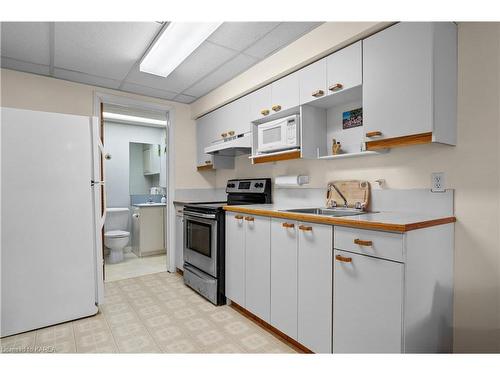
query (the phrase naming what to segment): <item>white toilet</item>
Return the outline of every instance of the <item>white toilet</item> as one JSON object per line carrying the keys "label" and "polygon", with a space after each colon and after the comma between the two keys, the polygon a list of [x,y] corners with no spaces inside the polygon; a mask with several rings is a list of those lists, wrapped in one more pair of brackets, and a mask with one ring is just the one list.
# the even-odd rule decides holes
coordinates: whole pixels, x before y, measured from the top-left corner
{"label": "white toilet", "polygon": [[126,229],[128,229],[129,212],[129,208],[106,208],[106,216],[105,225],[104,242],[105,246],[110,250],[108,258],[108,263],[117,263],[123,261],[124,255],[124,249],[129,242],[130,234]]}

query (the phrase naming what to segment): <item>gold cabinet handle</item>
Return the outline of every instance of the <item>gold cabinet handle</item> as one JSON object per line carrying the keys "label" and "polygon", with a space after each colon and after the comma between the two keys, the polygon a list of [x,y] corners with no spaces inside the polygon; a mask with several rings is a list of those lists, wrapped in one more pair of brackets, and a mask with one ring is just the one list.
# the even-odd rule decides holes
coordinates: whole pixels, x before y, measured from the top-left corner
{"label": "gold cabinet handle", "polygon": [[237,220],[242,220],[244,217],[241,215],[235,215],[234,219],[235,218]]}
{"label": "gold cabinet handle", "polygon": [[340,255],[336,255],[335,258],[338,261],[349,263],[352,262],[352,258],[350,257],[345,257]]}
{"label": "gold cabinet handle", "polygon": [[372,137],[381,136],[382,134],[382,132],[380,131],[371,131],[366,133],[366,137],[370,138]]}
{"label": "gold cabinet handle", "polygon": [[211,160],[207,160],[206,159],[205,164],[209,165],[207,164],[212,164],[212,161]]}
{"label": "gold cabinet handle", "polygon": [[235,135],[235,131],[232,130],[228,132],[229,137],[230,136],[234,136]]}
{"label": "gold cabinet handle", "polygon": [[314,97],[319,98],[317,97],[322,97],[324,95],[324,91],[322,90],[317,90],[313,92],[312,95]]}
{"label": "gold cabinet handle", "polygon": [[246,216],[248,217],[243,218],[247,221],[252,221],[253,222],[254,221],[254,217]]}
{"label": "gold cabinet handle", "polygon": [[282,109],[281,105],[274,105],[273,107],[272,105],[272,110],[276,112],[280,111]]}
{"label": "gold cabinet handle", "polygon": [[312,227],[310,226],[303,225],[299,225],[299,229],[305,231],[312,231]]}
{"label": "gold cabinet handle", "polygon": [[343,89],[343,84],[339,83],[337,83],[329,87],[329,90],[333,92],[339,91]]}
{"label": "gold cabinet handle", "polygon": [[373,244],[373,242],[369,240],[354,239],[353,243],[362,246],[372,246]]}
{"label": "gold cabinet handle", "polygon": [[261,115],[265,116],[269,115],[270,111],[268,109],[264,109],[260,111]]}
{"label": "gold cabinet handle", "polygon": [[229,135],[226,133],[222,133],[221,136],[223,138],[225,138]]}
{"label": "gold cabinet handle", "polygon": [[283,224],[282,222],[282,227],[287,228],[293,228],[296,226],[292,223],[290,223],[284,222]]}

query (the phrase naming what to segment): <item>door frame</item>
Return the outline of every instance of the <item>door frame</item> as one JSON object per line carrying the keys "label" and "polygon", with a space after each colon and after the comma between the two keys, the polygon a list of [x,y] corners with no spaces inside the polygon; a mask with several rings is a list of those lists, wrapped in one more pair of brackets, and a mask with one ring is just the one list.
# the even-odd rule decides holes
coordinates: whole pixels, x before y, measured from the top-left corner
{"label": "door frame", "polygon": [[175,159],[174,141],[175,107],[171,105],[150,101],[146,99],[137,99],[125,96],[96,91],[94,93],[94,101],[93,110],[94,116],[98,118],[99,129],[101,132],[101,103],[108,104],[113,104],[140,109],[149,110],[163,111],[167,113],[167,123],[165,127],[166,133],[166,144],[167,148],[166,159],[167,159],[166,168],[167,202],[164,220],[165,245],[167,250],[168,264],[167,271],[172,273],[176,272],[175,261],[175,239],[173,234],[175,231],[175,211],[173,203],[175,191],[175,175],[174,171]]}

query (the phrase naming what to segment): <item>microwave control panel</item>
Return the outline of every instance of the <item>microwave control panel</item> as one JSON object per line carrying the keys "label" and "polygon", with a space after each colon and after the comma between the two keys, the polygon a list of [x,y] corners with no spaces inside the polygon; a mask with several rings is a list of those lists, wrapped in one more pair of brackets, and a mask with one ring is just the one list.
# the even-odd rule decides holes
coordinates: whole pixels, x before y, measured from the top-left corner
{"label": "microwave control panel", "polygon": [[287,144],[294,145],[297,143],[297,125],[295,119],[289,119],[287,122]]}

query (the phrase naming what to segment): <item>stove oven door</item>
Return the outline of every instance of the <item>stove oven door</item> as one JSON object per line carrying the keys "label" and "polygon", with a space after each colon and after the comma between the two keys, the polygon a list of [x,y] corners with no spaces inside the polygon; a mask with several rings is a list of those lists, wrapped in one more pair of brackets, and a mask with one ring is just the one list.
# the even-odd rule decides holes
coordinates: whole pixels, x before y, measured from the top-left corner
{"label": "stove oven door", "polygon": [[196,212],[190,212],[184,211],[184,261],[215,278],[217,277],[217,225],[216,215],[212,214],[207,214]]}

